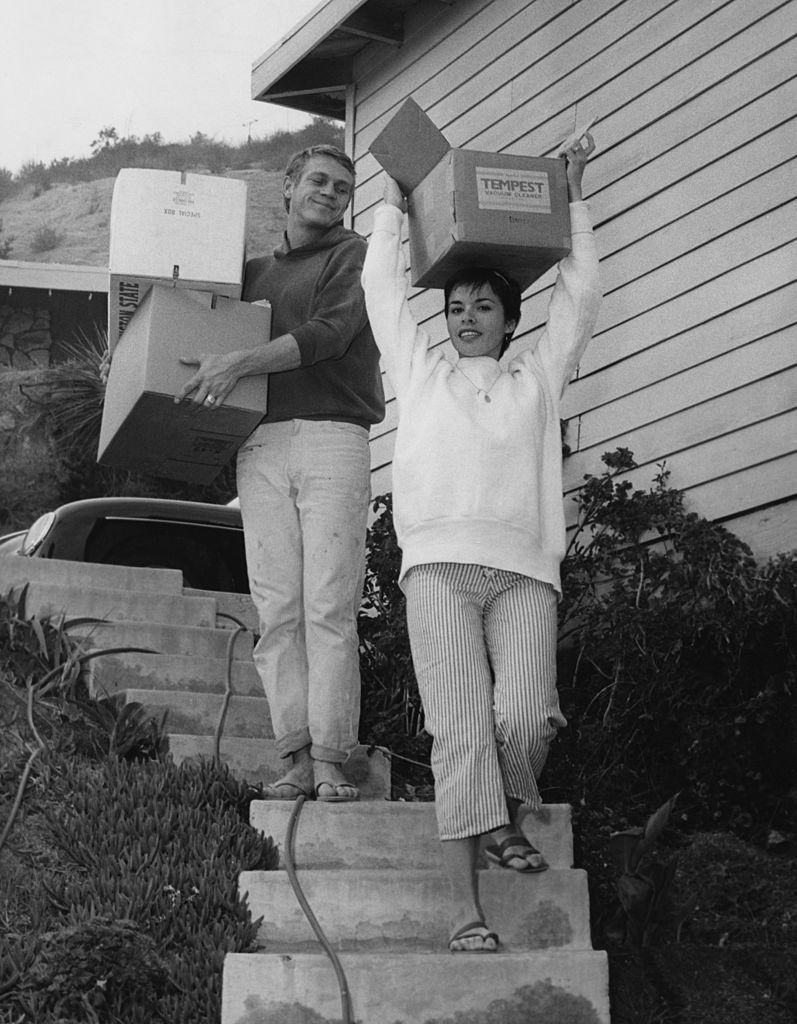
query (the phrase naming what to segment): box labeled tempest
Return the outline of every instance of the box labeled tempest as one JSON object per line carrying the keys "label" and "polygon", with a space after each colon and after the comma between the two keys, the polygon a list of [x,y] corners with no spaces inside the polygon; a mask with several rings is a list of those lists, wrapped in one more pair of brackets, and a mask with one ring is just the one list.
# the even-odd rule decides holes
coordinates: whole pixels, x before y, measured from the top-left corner
{"label": "box labeled tempest", "polygon": [[177,404],[173,399],[197,368],[180,362],[180,358],[198,358],[201,353],[220,353],[263,346],[270,339],[271,309],[204,292],[177,290],[156,285],[151,287],[126,329],[113,354],[104,403],[98,453],[99,463],[169,478],[201,483],[211,482],[263,417],[267,408],[267,375],[243,377],[219,407],[199,407],[189,400]]}
{"label": "box labeled tempest", "polygon": [[420,107],[411,99],[406,101],[369,147],[372,154],[408,196],[411,272],[413,285],[440,288],[455,270],[468,265],[487,265],[517,279],[523,290],[570,251],[570,218],[564,160],[452,148]]}
{"label": "box labeled tempest", "polygon": [[126,168],[119,171],[114,187],[110,221],[110,270],[108,336],[111,351],[149,289],[155,283],[180,288],[205,290],[233,298],[240,298],[245,254],[247,189],[245,181],[176,171]]}

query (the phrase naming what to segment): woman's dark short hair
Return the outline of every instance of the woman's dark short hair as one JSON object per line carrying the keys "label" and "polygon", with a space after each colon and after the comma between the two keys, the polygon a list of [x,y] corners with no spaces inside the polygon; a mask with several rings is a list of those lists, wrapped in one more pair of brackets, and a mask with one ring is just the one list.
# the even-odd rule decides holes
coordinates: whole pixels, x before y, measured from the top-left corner
{"label": "woman's dark short hair", "polygon": [[[515,321],[516,327],[521,315],[521,290],[516,280],[494,269],[483,267],[465,267],[453,274],[444,284],[444,308],[447,315],[451,292],[457,287],[461,286],[473,291],[485,285],[489,285],[500,302],[506,319]],[[509,332],[505,337],[499,356],[503,355],[509,346],[513,332]]]}
{"label": "woman's dark short hair", "polygon": [[[315,156],[326,156],[338,162],[351,176],[354,181],[355,175],[355,167],[350,157],[337,147],[330,144],[318,144],[304,149],[294,154],[289,161],[284,173],[285,178],[290,178],[295,186],[300,180],[305,167],[309,160]],[[286,212],[290,209],[289,200],[284,199]]]}

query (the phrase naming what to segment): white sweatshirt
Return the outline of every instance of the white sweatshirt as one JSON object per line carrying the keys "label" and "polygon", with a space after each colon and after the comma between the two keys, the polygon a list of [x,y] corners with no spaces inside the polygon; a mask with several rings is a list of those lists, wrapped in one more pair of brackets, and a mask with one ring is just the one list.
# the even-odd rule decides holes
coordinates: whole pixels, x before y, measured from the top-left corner
{"label": "white sweatshirt", "polygon": [[489,356],[460,359],[459,370],[414,322],[407,301],[408,282],[401,240],[403,213],[389,205],[377,209],[362,276],[370,324],[397,397],[399,419],[393,466],[394,524],[403,555],[400,580],[413,565],[443,562],[470,563],[521,573],[548,583],[560,592],[559,569],[566,545],[562,489],[560,398],[591,336],[601,300],[596,250],[586,202],[570,204],[573,250],[559,265],[557,281],[549,304],[548,322],[535,347],[522,352],[505,367]]}

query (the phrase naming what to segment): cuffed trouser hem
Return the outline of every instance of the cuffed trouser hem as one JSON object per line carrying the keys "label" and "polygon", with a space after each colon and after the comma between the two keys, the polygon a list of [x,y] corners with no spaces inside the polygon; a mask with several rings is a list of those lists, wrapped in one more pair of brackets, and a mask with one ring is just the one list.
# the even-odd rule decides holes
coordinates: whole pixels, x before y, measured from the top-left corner
{"label": "cuffed trouser hem", "polygon": [[309,731],[306,727],[292,732],[285,736],[276,738],[277,749],[281,758],[286,758],[300,750],[311,745],[311,739]]}
{"label": "cuffed trouser hem", "polygon": [[277,747],[280,757],[284,759],[306,747],[310,747],[310,755],[315,760],[323,761],[341,764],[347,761],[350,752],[313,743],[308,729],[300,729],[276,740]]}
{"label": "cuffed trouser hem", "polygon": [[349,752],[342,751],[334,748],[313,744],[311,748],[311,755],[314,760],[329,762],[340,764],[344,763],[349,757]]}

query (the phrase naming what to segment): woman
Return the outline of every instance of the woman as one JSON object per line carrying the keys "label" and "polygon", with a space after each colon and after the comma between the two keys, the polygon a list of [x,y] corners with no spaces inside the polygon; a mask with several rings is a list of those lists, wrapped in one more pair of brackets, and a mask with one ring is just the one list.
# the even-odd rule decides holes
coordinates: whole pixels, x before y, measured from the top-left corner
{"label": "woman", "polygon": [[407,281],[401,241],[404,200],[394,180],[386,178],[385,205],[378,210],[362,274],[370,323],[398,401],[399,421],[393,466],[394,521],[403,556],[399,580],[406,594],[408,630],[428,731],[433,735],[432,764],[439,835],[452,895],[453,928],[449,946],[452,952],[493,952],[499,937],[487,927],[479,900],[477,865],[481,836],[491,834],[486,855],[505,868],[521,871],[543,871],[548,864],[521,832],[521,807],[540,808],[537,780],[557,729],[566,724],[559,708],[555,677],[556,611],[560,564],[565,548],[559,401],[591,335],[600,302],[597,255],[580,183],[595,142],[588,132],[565,151],[573,240],[571,253],[560,263],[546,326],[538,345],[499,365],[521,316],[518,284],[494,269],[466,268],[447,283],[444,294],[447,326],[458,360],[451,363],[414,322],[407,303]]}

